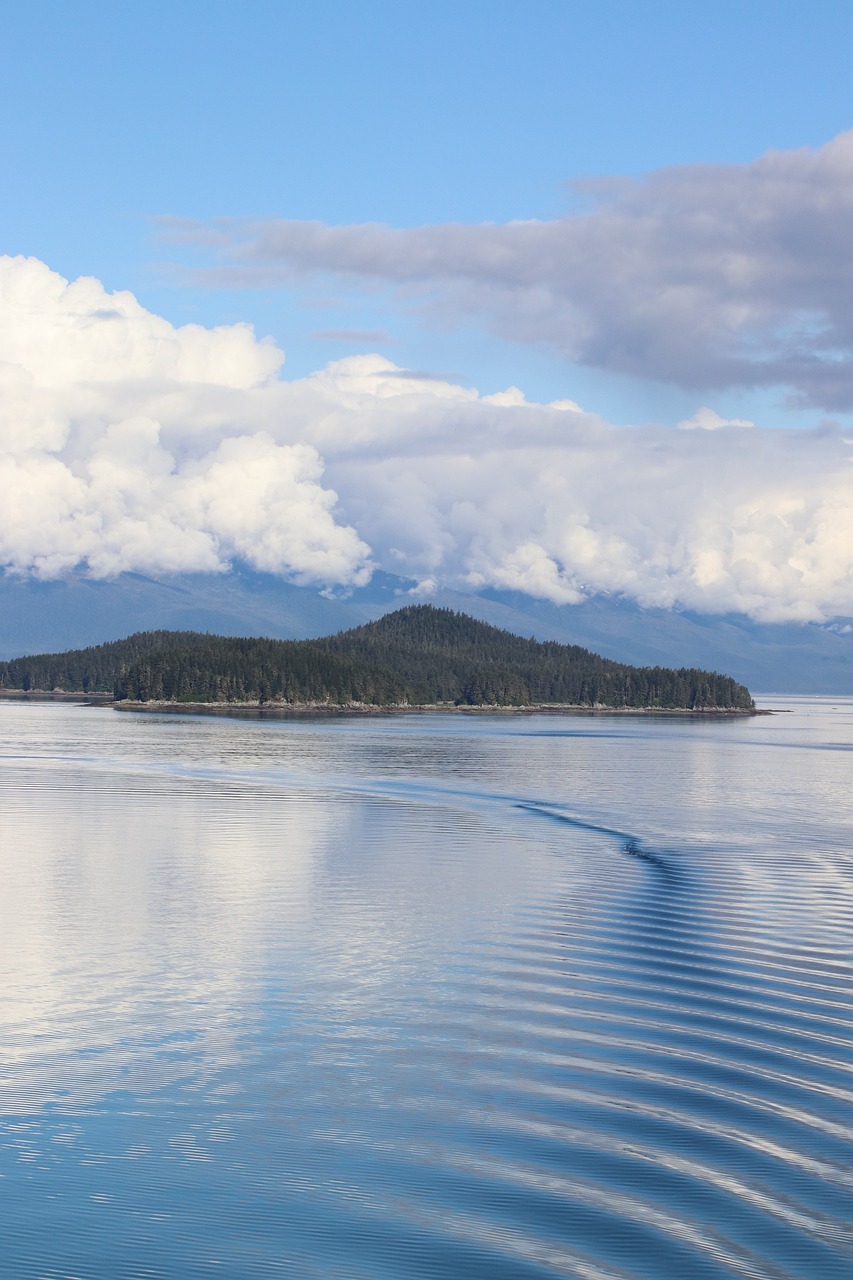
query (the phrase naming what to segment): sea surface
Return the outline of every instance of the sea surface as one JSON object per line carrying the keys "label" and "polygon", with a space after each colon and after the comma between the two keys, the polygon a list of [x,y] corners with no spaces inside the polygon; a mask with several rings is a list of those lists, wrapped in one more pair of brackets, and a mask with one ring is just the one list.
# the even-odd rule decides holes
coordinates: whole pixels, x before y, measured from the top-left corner
{"label": "sea surface", "polygon": [[853,701],[768,699],[785,713],[758,718],[496,715],[302,719],[125,713],[82,706],[0,704],[0,1276],[14,1280],[252,1280],[256,1277],[347,1280],[577,1277],[581,1280],[831,1280],[853,1276]]}

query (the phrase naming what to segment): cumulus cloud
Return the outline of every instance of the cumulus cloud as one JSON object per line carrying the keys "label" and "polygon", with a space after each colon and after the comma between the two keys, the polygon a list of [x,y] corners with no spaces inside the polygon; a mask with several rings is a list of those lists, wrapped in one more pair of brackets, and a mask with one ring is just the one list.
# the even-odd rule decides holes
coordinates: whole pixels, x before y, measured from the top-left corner
{"label": "cumulus cloud", "polygon": [[286,381],[278,375],[282,353],[244,328],[174,328],[126,295],[108,295],[95,280],[67,283],[36,261],[0,258],[0,565],[49,578],[81,566],[101,578],[131,569],[155,573],[223,570],[234,558],[304,583],[353,585],[365,581],[373,564],[410,578],[424,599],[443,585],[515,589],[567,605],[603,591],[645,604],[742,613],[764,620],[824,620],[853,613],[853,447],[832,425],[815,432],[774,431],[725,419],[707,405],[680,429],[611,426],[569,400],[532,404],[515,386],[485,396],[448,378],[401,369],[379,355],[348,356],[307,377]]}
{"label": "cumulus cloud", "polygon": [[[427,591],[436,582],[517,589],[567,605],[600,592],[626,596],[648,606],[685,607],[711,612],[742,612],[766,621],[817,620],[853,611],[853,450],[837,431],[800,432],[734,427],[713,431],[615,427],[574,408],[519,403],[516,397],[478,397],[466,389],[388,382],[386,362],[375,356],[333,364],[318,378],[326,408],[313,419],[306,414],[302,431],[325,456],[328,473],[351,519],[385,568],[412,576]],[[346,391],[354,379],[361,389],[357,398]],[[295,393],[304,394],[305,383],[293,383]]]}
{"label": "cumulus cloud", "polygon": [[679,429],[688,430],[696,429],[707,430],[717,430],[728,427],[734,427],[749,428],[755,425],[752,421],[743,419],[727,419],[723,417],[714,410],[706,406],[701,406],[690,418],[679,421],[677,425]]}
{"label": "cumulus cloud", "polygon": [[69,283],[35,259],[0,258],[0,563],[12,570],[51,578],[82,564],[96,577],[130,570],[161,572],[225,570],[234,557],[301,582],[353,583],[369,577],[368,549],[352,528],[335,520],[336,494],[322,485],[322,462],[315,449],[303,442],[282,442],[242,416],[258,398],[274,403],[282,354],[271,342],[258,341],[249,325],[207,329],[195,324],[177,328],[147,311],[128,293],[108,294],[97,280],[85,278]]}
{"label": "cumulus cloud", "polygon": [[231,221],[210,225],[164,220],[165,234],[206,248],[217,260],[197,278],[251,286],[298,280],[312,273],[330,273],[354,283],[389,283],[409,302],[420,293],[433,318],[449,326],[479,318],[496,333],[516,341],[545,344],[586,365],[697,390],[765,386],[787,387],[795,401],[838,411],[853,410],[853,235],[853,135],[850,131],[816,150],[772,151],[744,165],[686,165],[658,171],[642,179],[597,180],[578,184],[591,209],[555,220],[473,225],[444,224],[397,230],[381,224],[334,226],[294,220]]}

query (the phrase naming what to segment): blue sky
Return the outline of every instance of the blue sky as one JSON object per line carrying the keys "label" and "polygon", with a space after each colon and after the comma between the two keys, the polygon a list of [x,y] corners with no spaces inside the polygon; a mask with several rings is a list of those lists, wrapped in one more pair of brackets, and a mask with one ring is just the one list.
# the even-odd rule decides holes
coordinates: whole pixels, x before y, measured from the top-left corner
{"label": "blue sky", "polygon": [[568,606],[596,594],[770,621],[821,622],[853,616],[853,8],[849,3],[459,2],[270,3],[266,0],[1,3],[0,145],[5,182],[0,228],[0,567],[36,577],[227,571],[236,561],[317,589],[352,590],[379,568],[408,580],[424,598],[443,586],[518,590]]}
{"label": "blue sky", "polygon": [[68,278],[91,273],[111,289],[131,289],[145,306],[178,324],[192,319],[206,325],[248,320],[286,349],[286,376],[301,375],[347,353],[377,349],[400,365],[445,374],[488,393],[515,383],[534,399],[569,397],[617,422],[657,421],[671,426],[706,402],[725,417],[747,417],[768,425],[815,425],[825,414],[821,406],[791,410],[776,387],[689,388],[573,358],[545,339],[516,342],[504,323],[498,333],[474,311],[427,321],[381,279],[357,282],[320,273],[289,283],[237,289],[186,278],[180,267],[205,261],[203,249],[163,242],[156,217],[313,220],[330,225],[381,222],[396,228],[560,218],[583,206],[569,183],[587,176],[641,175],[674,165],[747,165],[769,149],[817,148],[853,125],[853,83],[849,74],[853,5],[838,3],[553,3],[382,3],[152,2],[141,4],[41,2],[28,6],[4,3],[0,122],[6,197],[0,209],[0,251],[34,255]]}

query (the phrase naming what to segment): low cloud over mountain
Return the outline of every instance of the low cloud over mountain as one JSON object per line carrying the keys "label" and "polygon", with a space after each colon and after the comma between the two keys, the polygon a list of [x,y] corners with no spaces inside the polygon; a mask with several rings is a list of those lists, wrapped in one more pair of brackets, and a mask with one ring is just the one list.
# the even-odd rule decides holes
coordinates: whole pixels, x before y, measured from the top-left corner
{"label": "low cloud over mountain", "polygon": [[0,258],[0,563],[15,572],[50,578],[81,565],[98,578],[133,570],[151,573],[222,571],[235,558],[298,582],[343,587],[364,582],[375,565],[418,580],[424,597],[437,585],[514,588],[561,603],[599,592],[620,594],[647,605],[680,605],[708,612],[738,611],[766,621],[812,620],[853,613],[853,446],[836,430],[791,433],[726,421],[706,407],[686,424],[715,430],[615,427],[567,402],[531,405],[516,388],[491,396],[397,367],[378,355],[350,356],[306,378],[286,382],[279,373],[283,353],[245,326],[175,328],[125,293],[109,294],[92,278],[69,284],[35,259]]}

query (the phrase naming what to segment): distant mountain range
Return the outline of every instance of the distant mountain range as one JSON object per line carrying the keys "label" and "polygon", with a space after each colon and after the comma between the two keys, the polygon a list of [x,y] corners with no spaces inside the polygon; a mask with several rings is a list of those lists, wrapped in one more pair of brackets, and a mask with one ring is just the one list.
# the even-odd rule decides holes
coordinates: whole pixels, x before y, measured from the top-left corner
{"label": "distant mountain range", "polygon": [[[323,593],[240,567],[227,574],[152,578],[129,573],[112,580],[92,580],[81,575],[45,582],[8,575],[0,579],[0,658],[77,648],[121,638],[142,630],[183,630],[284,639],[314,638],[362,624],[418,600],[411,593],[412,583],[378,572],[368,586],[348,592]],[[488,591],[478,594],[442,590],[429,597],[430,603],[465,613],[520,635],[580,645],[613,660],[641,666],[694,667],[727,673],[754,691],[838,695],[853,693],[853,619],[837,619],[831,625],[759,624],[737,615],[721,616],[642,608],[627,600],[598,596],[576,606],[557,606],[517,592]]]}

